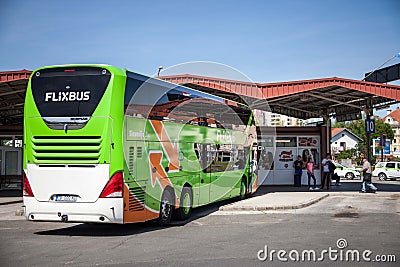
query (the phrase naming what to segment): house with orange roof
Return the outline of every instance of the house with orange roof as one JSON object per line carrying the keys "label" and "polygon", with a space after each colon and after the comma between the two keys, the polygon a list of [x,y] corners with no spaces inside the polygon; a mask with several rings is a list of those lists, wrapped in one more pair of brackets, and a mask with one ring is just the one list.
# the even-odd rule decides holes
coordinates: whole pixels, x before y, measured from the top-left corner
{"label": "house with orange roof", "polygon": [[331,142],[331,150],[334,155],[338,155],[341,151],[348,150],[353,148],[357,148],[359,142],[363,140],[348,129],[344,128],[332,128],[331,137],[332,135]]}

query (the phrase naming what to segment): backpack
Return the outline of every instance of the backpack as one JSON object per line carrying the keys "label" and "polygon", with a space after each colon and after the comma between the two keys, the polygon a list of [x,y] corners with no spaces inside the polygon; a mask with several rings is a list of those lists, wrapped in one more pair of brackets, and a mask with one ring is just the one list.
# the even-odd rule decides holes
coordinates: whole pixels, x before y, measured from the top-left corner
{"label": "backpack", "polygon": [[331,161],[328,161],[328,168],[330,172],[334,172],[334,171],[336,168],[335,164]]}

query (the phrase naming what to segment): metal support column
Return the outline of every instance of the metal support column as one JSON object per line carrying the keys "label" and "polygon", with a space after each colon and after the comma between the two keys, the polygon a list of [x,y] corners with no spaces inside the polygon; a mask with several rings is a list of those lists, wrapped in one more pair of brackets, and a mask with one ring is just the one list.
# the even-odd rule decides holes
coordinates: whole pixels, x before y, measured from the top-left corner
{"label": "metal support column", "polygon": [[[366,133],[366,135],[367,141],[366,139],[367,152],[366,150],[367,154],[366,157],[369,163],[370,162],[371,164],[371,135],[370,133]],[[373,109],[371,106],[371,101],[369,98],[367,101],[367,106],[365,110],[364,110],[366,114],[366,118],[369,119],[373,116]]]}
{"label": "metal support column", "polygon": [[324,118],[326,125],[326,151],[327,153],[331,153],[331,122],[330,117],[329,115],[325,115]]}

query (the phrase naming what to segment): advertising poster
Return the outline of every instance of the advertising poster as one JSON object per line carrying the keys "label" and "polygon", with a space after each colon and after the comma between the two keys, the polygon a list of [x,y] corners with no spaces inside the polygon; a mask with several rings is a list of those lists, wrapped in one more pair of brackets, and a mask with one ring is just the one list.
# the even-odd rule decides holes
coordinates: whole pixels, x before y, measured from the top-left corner
{"label": "advertising poster", "polygon": [[[373,142],[373,155],[381,155],[382,151],[381,152],[380,139],[374,139]],[[386,141],[385,145],[383,149],[383,155],[390,155],[390,147],[391,141],[390,139],[386,139]]]}
{"label": "advertising poster", "polygon": [[276,170],[294,170],[293,165],[294,161],[297,156],[295,154],[297,150],[296,148],[286,148],[282,147],[276,149],[276,155],[274,164]]}
{"label": "advertising poster", "polygon": [[320,157],[319,149],[317,148],[300,148],[299,151],[299,155],[301,156],[304,163],[307,163],[309,157],[313,161],[314,165],[314,169],[315,169],[319,168],[320,160],[321,160]]}
{"label": "advertising poster", "polygon": [[312,137],[299,137],[298,140],[298,146],[301,147],[317,147],[319,146],[319,142],[318,138]]}
{"label": "advertising poster", "polygon": [[265,147],[260,151],[259,149],[260,157],[258,165],[259,169],[266,170],[273,170],[274,168],[274,149],[272,148],[265,148]]}

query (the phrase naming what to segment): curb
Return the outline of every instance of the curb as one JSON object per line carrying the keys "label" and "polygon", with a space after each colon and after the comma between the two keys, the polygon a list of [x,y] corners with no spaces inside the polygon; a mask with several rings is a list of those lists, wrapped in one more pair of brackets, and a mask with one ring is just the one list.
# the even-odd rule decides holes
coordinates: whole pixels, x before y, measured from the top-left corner
{"label": "curb", "polygon": [[310,206],[328,197],[346,197],[344,196],[353,197],[383,197],[396,199],[400,199],[400,192],[378,192],[373,194],[371,193],[349,192],[326,192],[325,194],[319,197],[314,198],[307,201],[296,204],[289,205],[271,206],[259,206],[255,205],[251,206],[234,206],[239,203],[234,203],[219,207],[219,211],[255,211],[276,210],[281,210],[298,209]]}
{"label": "curb", "polygon": [[360,197],[385,197],[396,198],[400,198],[400,192],[379,192],[379,191],[375,193],[370,193],[352,192],[331,192],[330,191],[329,196],[335,197],[333,196],[341,196]]}
{"label": "curb", "polygon": [[298,209],[306,207],[314,204],[328,197],[329,195],[328,193],[319,197],[311,199],[312,200],[307,201],[297,204],[290,205],[270,206],[242,206],[234,207],[234,204],[230,204],[219,208],[220,211],[253,211],[274,210],[281,210],[294,209]]}

